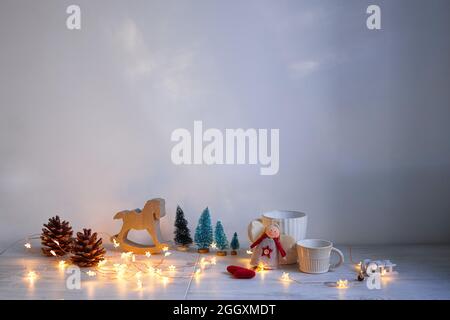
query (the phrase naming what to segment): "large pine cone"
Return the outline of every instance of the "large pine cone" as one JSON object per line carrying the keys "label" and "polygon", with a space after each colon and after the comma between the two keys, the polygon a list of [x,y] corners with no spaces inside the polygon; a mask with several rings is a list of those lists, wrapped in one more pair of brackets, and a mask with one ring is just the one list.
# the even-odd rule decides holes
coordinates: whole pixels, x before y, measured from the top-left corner
{"label": "large pine cone", "polygon": [[101,238],[97,240],[97,233],[91,234],[91,229],[83,229],[83,233],[78,231],[77,236],[74,240],[73,251],[72,249],[73,255],[71,258],[72,262],[80,267],[89,267],[96,266],[100,261],[104,259],[105,250],[102,245],[102,240]]}
{"label": "large pine cone", "polygon": [[67,221],[61,221],[58,215],[54,217],[49,219],[48,223],[43,225],[46,227],[42,229],[41,239],[42,249],[43,254],[50,256],[56,255],[61,256],[65,255],[66,253],[70,253],[72,244],[72,237],[73,233],[72,228]]}

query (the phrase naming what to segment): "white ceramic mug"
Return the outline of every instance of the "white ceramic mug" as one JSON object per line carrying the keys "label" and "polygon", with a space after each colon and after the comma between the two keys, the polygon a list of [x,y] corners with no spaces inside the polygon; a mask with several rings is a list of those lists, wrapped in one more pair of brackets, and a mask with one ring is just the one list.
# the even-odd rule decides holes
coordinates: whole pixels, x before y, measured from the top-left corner
{"label": "white ceramic mug", "polygon": [[[299,266],[300,271],[307,273],[311,273],[315,274],[328,272],[330,270],[337,268],[344,263],[344,258],[343,253],[339,250],[333,247],[333,243],[329,241],[325,240],[317,239],[306,239],[297,241],[297,250]],[[339,260],[335,265],[330,265],[330,261],[331,252],[337,253]]]}
{"label": "white ceramic mug", "polygon": [[[291,236],[296,241],[304,239],[306,235],[307,221],[307,215],[302,212],[294,211],[276,210],[274,211],[266,212],[262,214],[261,218],[253,221],[260,221],[265,226],[275,223],[280,227],[280,233]],[[252,239],[256,233],[251,234],[251,224],[249,227],[249,238],[253,241],[257,239]]]}

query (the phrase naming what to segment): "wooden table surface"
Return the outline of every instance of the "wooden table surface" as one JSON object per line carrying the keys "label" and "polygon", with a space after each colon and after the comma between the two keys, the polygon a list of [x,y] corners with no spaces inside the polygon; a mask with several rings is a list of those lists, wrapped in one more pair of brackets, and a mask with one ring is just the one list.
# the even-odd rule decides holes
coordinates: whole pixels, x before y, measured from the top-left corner
{"label": "wooden table surface", "polygon": [[[150,275],[147,266],[161,262],[161,255],[149,257],[137,256],[135,264],[145,267],[140,278],[143,288],[138,287],[136,270],[130,272],[123,278],[118,279],[115,271],[104,271],[114,269],[113,264],[124,262],[117,250],[108,247],[107,262],[104,269],[96,270],[96,276],[90,278],[86,273],[89,269],[81,269],[81,289],[70,290],[66,287],[67,269],[60,269],[57,262],[61,259],[42,257],[37,246],[27,250],[20,243],[0,256],[0,299],[262,299],[446,299],[450,299],[450,245],[366,246],[352,247],[352,259],[357,262],[366,258],[377,260],[388,259],[397,264],[397,274],[382,278],[381,289],[368,290],[365,282],[354,281],[356,277],[355,266],[349,260],[349,246],[337,246],[345,253],[346,263],[335,271],[319,275],[310,275],[299,272],[294,264],[277,270],[258,273],[255,278],[247,280],[234,279],[226,271],[226,266],[232,264],[246,266],[249,262],[249,255],[241,249],[238,256],[215,257],[214,253],[199,255],[193,250],[189,252],[180,252],[170,249],[171,254],[160,264],[161,275]],[[195,270],[200,269],[199,262],[202,257],[209,259],[216,257],[216,264],[207,265],[199,275],[194,275]],[[340,279],[349,279],[349,289],[340,289],[334,287],[334,283]],[[36,271],[37,279],[32,281],[26,277],[30,270]],[[283,272],[287,272],[292,281],[284,281],[280,279]],[[174,265],[177,271],[169,271],[169,265]],[[166,282],[161,278],[167,276]],[[127,270],[134,269],[129,266]]]}

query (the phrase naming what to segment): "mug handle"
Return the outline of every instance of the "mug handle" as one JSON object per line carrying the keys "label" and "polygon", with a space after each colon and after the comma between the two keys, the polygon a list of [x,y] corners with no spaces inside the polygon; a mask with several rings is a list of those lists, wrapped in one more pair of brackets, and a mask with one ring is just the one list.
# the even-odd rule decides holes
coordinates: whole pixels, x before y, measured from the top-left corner
{"label": "mug handle", "polygon": [[334,265],[330,265],[330,269],[335,269],[342,265],[344,261],[344,256],[342,252],[338,249],[333,247],[332,250],[332,252],[336,253],[339,257],[339,261],[335,264]]}

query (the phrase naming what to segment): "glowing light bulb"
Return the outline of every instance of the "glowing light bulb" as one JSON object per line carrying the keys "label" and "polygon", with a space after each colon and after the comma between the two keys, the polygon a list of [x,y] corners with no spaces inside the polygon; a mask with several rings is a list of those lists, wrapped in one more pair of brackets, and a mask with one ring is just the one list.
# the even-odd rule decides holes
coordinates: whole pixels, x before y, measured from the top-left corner
{"label": "glowing light bulb", "polygon": [[31,244],[28,242],[24,244],[24,247],[28,249],[32,248],[31,247]]}
{"label": "glowing light bulb", "polygon": [[145,251],[145,256],[148,258],[152,257],[151,256],[151,254],[148,250],[146,253]]}
{"label": "glowing light bulb", "polygon": [[104,266],[107,262],[107,259],[102,259],[104,260],[99,261],[98,265],[97,265],[99,268]]}
{"label": "glowing light bulb", "polygon": [[62,260],[58,263],[60,269],[64,269],[66,266],[66,261]]}
{"label": "glowing light bulb", "polygon": [[163,276],[161,279],[163,284],[165,285],[169,282],[169,278],[167,276]]}
{"label": "glowing light bulb", "polygon": [[217,245],[214,241],[212,244],[211,242],[210,248],[213,249],[217,249]]}
{"label": "glowing light bulb", "polygon": [[200,276],[201,272],[201,269],[196,269],[195,273],[193,274],[197,277]]}
{"label": "glowing light bulb", "polygon": [[155,273],[155,268],[151,266],[149,267],[148,268],[148,272],[152,275],[156,274]]}
{"label": "glowing light bulb", "polygon": [[248,250],[245,252],[249,255],[252,255],[253,254],[252,250]]}
{"label": "glowing light bulb", "polygon": [[169,271],[175,271],[176,270],[176,266],[172,265],[171,265],[168,267]]}
{"label": "glowing light bulb", "polygon": [[137,289],[139,290],[143,289],[143,285],[141,280],[139,278],[137,281]]}
{"label": "glowing light bulb", "polygon": [[120,244],[114,237],[113,240],[113,244],[115,248],[119,247],[120,245]]}
{"label": "glowing light bulb", "polygon": [[205,260],[207,259],[203,257],[200,261],[200,266],[203,270],[209,263],[210,262]]}
{"label": "glowing light bulb", "polygon": [[35,282],[33,281],[37,279],[37,273],[34,271],[29,271],[27,274],[27,279],[31,282]]}
{"label": "glowing light bulb", "polygon": [[162,274],[162,270],[160,269],[156,269],[155,272],[157,275],[161,275]]}
{"label": "glowing light bulb", "polygon": [[57,255],[54,250],[50,250],[50,252],[53,256],[57,256]]}
{"label": "glowing light bulb", "polygon": [[135,276],[136,276],[137,279],[140,279],[142,275],[142,272],[140,271],[138,271]]}
{"label": "glowing light bulb", "polygon": [[260,262],[259,263],[257,267],[257,271],[260,272],[264,271],[265,269],[265,265],[262,261]]}
{"label": "glowing light bulb", "polygon": [[281,280],[284,281],[289,282],[291,280],[289,276],[289,273],[283,272],[282,277],[281,275]]}
{"label": "glowing light bulb", "polygon": [[166,257],[172,254],[170,253],[172,252],[166,251],[168,252],[165,252],[164,256]]}
{"label": "glowing light bulb", "polygon": [[89,277],[93,277],[96,276],[96,272],[95,272],[91,270],[87,271],[86,273]]}
{"label": "glowing light bulb", "polygon": [[119,278],[123,278],[123,277],[125,274],[125,270],[121,269],[119,269],[117,273],[117,277]]}
{"label": "glowing light bulb", "polygon": [[127,265],[125,264],[121,264],[116,268],[117,276],[118,278],[122,278],[125,274],[126,273]]}
{"label": "glowing light bulb", "polygon": [[168,246],[164,246],[162,249],[163,252],[167,252],[169,249],[169,247]]}
{"label": "glowing light bulb", "polygon": [[212,257],[214,258],[211,258],[211,263],[212,265],[216,265],[216,260],[217,262],[216,257]]}
{"label": "glowing light bulb", "polygon": [[133,252],[129,251],[131,252],[125,252],[121,253],[121,259],[126,260],[127,260],[133,257]]}
{"label": "glowing light bulb", "polygon": [[340,280],[342,279],[338,280],[336,284],[337,288],[341,289],[345,289],[348,288],[348,280]]}
{"label": "glowing light bulb", "polygon": [[132,261],[133,262],[137,261],[136,260],[136,258],[134,254],[131,255]]}

